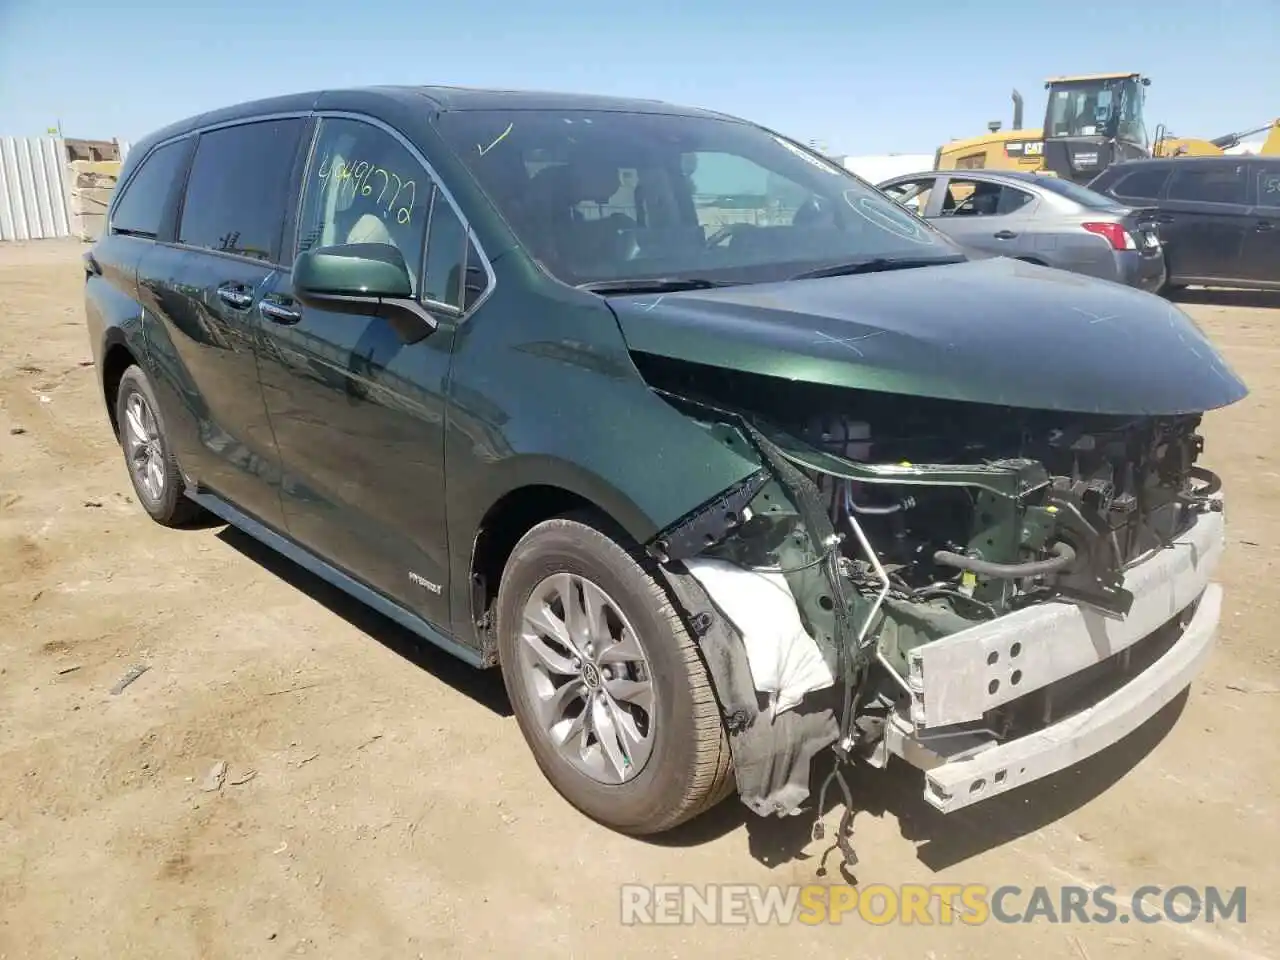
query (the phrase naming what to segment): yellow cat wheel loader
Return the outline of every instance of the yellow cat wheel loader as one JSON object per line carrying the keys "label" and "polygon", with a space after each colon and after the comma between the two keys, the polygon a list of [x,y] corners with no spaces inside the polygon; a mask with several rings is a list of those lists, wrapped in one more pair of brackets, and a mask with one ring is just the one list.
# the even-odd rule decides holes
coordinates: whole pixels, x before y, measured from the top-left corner
{"label": "yellow cat wheel loader", "polygon": [[1143,113],[1145,90],[1151,81],[1137,72],[1052,77],[1044,82],[1048,94],[1042,129],[1022,129],[1023,100],[1018,91],[1013,92],[1014,111],[1012,129],[1003,132],[997,120],[989,124],[990,133],[977,137],[952,141],[936,150],[934,169],[1007,169],[1045,173],[1085,184],[1113,162],[1151,156]]}

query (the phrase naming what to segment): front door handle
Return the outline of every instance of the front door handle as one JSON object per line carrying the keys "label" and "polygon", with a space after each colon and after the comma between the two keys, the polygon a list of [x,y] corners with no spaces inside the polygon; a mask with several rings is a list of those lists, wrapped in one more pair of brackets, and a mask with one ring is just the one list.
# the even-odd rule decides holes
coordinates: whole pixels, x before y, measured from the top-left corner
{"label": "front door handle", "polygon": [[1268,220],[1262,220],[1257,223],[1255,228],[1257,232],[1267,232],[1271,231],[1275,228],[1273,223]]}
{"label": "front door handle", "polygon": [[226,303],[236,309],[241,310],[247,309],[253,302],[253,291],[243,284],[229,282],[217,287],[217,296]]}
{"label": "front door handle", "polygon": [[264,299],[259,306],[260,310],[265,317],[273,322],[287,325],[297,323],[301,318],[301,311],[287,304],[276,300]]}
{"label": "front door handle", "polygon": [[993,234],[994,238],[1002,240],[1008,240],[1016,238],[1019,234],[1008,230],[1001,230]]}

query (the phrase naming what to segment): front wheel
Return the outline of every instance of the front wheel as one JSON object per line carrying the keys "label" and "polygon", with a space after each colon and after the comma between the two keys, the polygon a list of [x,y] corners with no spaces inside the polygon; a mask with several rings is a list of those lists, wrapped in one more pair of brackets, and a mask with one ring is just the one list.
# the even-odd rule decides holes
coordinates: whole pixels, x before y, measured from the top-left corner
{"label": "front wheel", "polygon": [[578,514],[545,521],[528,532],[515,547],[502,577],[498,605],[499,652],[503,677],[518,724],[545,776],[570,803],[597,821],[627,834],[650,834],[666,831],[724,800],[733,786],[729,751],[716,698],[698,650],[642,549],[619,534],[609,534],[593,516]]}

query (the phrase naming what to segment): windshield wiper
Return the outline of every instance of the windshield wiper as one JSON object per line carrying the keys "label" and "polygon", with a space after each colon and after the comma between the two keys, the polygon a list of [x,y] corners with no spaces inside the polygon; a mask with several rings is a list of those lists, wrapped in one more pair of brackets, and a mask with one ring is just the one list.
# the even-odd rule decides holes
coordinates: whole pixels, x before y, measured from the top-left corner
{"label": "windshield wiper", "polygon": [[579,284],[577,288],[596,293],[660,293],[707,289],[731,285],[725,282],[695,277],[686,278],[671,277],[667,278],[644,278],[601,280]]}
{"label": "windshield wiper", "polygon": [[830,265],[799,273],[788,279],[794,280],[831,277],[949,264],[964,262],[967,258],[962,256],[951,257],[916,258],[902,257],[879,257]]}

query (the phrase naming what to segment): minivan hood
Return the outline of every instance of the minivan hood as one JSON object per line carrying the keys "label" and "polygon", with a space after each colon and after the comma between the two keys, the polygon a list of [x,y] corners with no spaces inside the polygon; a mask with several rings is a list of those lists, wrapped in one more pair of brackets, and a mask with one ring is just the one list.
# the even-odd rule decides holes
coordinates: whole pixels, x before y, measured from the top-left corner
{"label": "minivan hood", "polygon": [[1207,411],[1240,401],[1249,390],[1190,318],[1172,303],[1130,287],[1003,258],[840,277],[745,285],[677,293],[609,297],[631,351],[793,380],[962,401],[1068,412],[1131,415],[1172,415]]}

